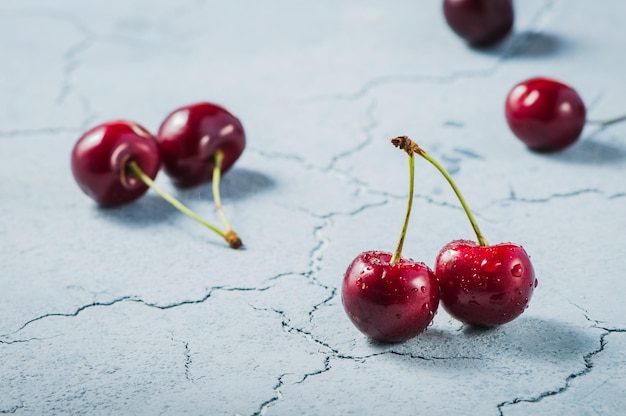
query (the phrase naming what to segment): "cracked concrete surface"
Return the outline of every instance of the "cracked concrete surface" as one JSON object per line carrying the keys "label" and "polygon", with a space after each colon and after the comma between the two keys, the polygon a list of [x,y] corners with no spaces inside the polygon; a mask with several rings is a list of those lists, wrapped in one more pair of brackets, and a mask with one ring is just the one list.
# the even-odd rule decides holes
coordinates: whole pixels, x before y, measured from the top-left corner
{"label": "cracked concrete surface", "polygon": [[[0,414],[150,414],[237,415],[350,414],[620,415],[626,413],[626,307],[619,294],[625,293],[626,186],[621,178],[626,167],[626,124],[586,128],[578,144],[554,156],[530,153],[510,134],[503,116],[503,99],[513,84],[537,74],[561,78],[575,87],[586,101],[590,119],[610,118],[626,112],[623,51],[626,46],[622,0],[606,0],[601,6],[578,2],[526,0],[516,2],[515,34],[490,51],[468,49],[445,25],[438,2],[319,1],[315,3],[117,0],[102,2],[24,0],[0,4],[0,177],[0,317]],[[413,138],[451,170],[490,242],[516,241],[531,254],[540,284],[527,311],[514,322],[488,331],[465,327],[440,310],[425,334],[401,344],[386,345],[369,342],[352,326],[342,309],[339,288],[344,270],[357,253],[369,249],[393,250],[401,224],[406,198],[406,160],[387,140],[403,133]],[[222,182],[224,208],[247,247],[242,251],[229,250],[218,238],[177,213],[152,193],[125,208],[100,209],[81,193],[70,175],[69,154],[77,136],[91,125],[115,118],[133,119],[154,132],[168,111],[199,99],[222,103],[240,117],[248,134],[248,149]],[[403,254],[432,265],[439,249],[451,239],[472,238],[471,230],[446,183],[430,165],[417,161],[415,205]],[[205,217],[216,219],[209,185],[179,191],[161,174],[156,182]]]}

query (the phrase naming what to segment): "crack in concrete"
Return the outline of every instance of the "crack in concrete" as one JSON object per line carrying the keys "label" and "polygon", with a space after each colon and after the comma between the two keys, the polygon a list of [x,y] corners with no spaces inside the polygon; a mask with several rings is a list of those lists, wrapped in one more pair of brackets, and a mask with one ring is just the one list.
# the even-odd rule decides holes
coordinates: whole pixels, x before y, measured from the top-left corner
{"label": "crack in concrete", "polygon": [[12,407],[4,409],[0,409],[0,414],[14,414],[19,410],[23,409],[25,407],[24,403],[20,400],[18,404],[12,406]]}
{"label": "crack in concrete", "polygon": [[584,367],[580,370],[572,373],[566,377],[563,385],[555,389],[545,391],[536,396],[528,398],[517,398],[499,403],[497,407],[500,416],[503,416],[503,408],[515,405],[519,403],[537,403],[549,397],[559,395],[569,390],[573,381],[590,373],[594,367],[593,358],[603,352],[607,344],[606,337],[612,333],[626,333],[626,328],[608,328],[600,324],[600,321],[591,318],[587,310],[576,304],[571,301],[568,302],[582,311],[585,319],[592,323],[593,328],[601,329],[605,331],[600,334],[598,347],[583,356]]}
{"label": "crack in concrete", "polygon": [[24,129],[4,131],[0,131],[0,138],[14,138],[36,136],[60,135],[71,134],[76,134],[80,133],[83,129],[76,127],[58,126],[60,127],[52,127],[37,129]]}
{"label": "crack in concrete", "polygon": [[[15,13],[18,17],[27,19],[34,18],[43,18],[68,24],[81,34],[83,38],[77,42],[68,47],[63,55],[64,64],[61,73],[61,78],[59,92],[56,99],[56,104],[61,105],[65,101],[66,97],[73,93],[78,99],[81,104],[86,115],[78,130],[85,130],[95,117],[88,99],[85,95],[78,92],[72,85],[71,78],[74,73],[80,64],[80,54],[91,47],[96,37],[94,33],[82,21],[72,14],[50,9],[39,9],[37,10],[25,10]],[[0,132],[0,137],[13,136],[28,136],[41,130],[18,130],[10,132]],[[42,130],[65,130],[65,127],[55,127]]]}
{"label": "crack in concrete", "polygon": [[597,194],[602,195],[605,193],[599,189],[593,188],[587,188],[573,191],[565,193],[555,193],[550,195],[546,197],[538,198],[518,198],[514,190],[510,187],[510,197],[504,201],[511,201],[531,203],[546,203],[550,202],[555,199],[559,199],[575,197],[586,194]]}
{"label": "crack in concrete", "polygon": [[[11,340],[7,341],[1,339],[2,337],[6,339],[22,331],[27,327],[36,322],[46,319],[56,317],[75,317],[84,311],[96,307],[105,307],[112,306],[118,303],[126,302],[130,302],[142,304],[148,307],[163,310],[167,310],[183,306],[203,303],[211,297],[215,292],[222,291],[230,292],[265,291],[273,286],[257,287],[237,287],[217,286],[209,289],[205,295],[198,299],[185,300],[167,304],[160,304],[149,302],[137,297],[128,295],[117,298],[106,302],[96,301],[78,307],[74,312],[64,313],[47,313],[34,318],[27,321],[15,330],[11,332],[0,335],[0,342],[8,345],[16,342]],[[25,343],[28,340],[18,340]]]}
{"label": "crack in concrete", "polygon": [[[196,379],[191,376],[191,371],[192,359],[189,344],[187,341],[179,340],[174,338],[173,332],[170,337],[172,341],[182,344],[184,351],[184,369],[185,379],[195,384]],[[202,378],[204,377],[199,377]]]}
{"label": "crack in concrete", "polygon": [[[393,355],[417,360],[428,361],[451,360],[491,360],[490,358],[467,356],[427,356],[410,352],[400,352],[392,350],[381,351],[360,356],[345,354],[328,343],[315,337],[313,333],[304,329],[291,324],[291,320],[283,310],[272,308],[260,308],[253,305],[249,305],[255,310],[275,313],[280,317],[282,330],[293,335],[301,336],[309,342],[316,345],[321,348],[320,353],[324,355],[323,367],[317,370],[303,374],[302,378],[293,384],[302,384],[309,378],[326,373],[332,370],[332,365],[331,363],[333,359],[354,361],[359,362],[364,362],[368,359],[386,355]],[[281,379],[287,374],[283,374],[274,389],[278,394],[262,403],[260,409],[262,409],[253,415],[258,415],[265,414],[259,412],[266,410],[268,406],[283,398],[282,391],[279,390],[284,384]]]}
{"label": "crack in concrete", "polygon": [[283,398],[281,388],[284,384],[283,379],[287,374],[283,374],[278,377],[277,383],[273,388],[275,396],[263,402],[259,408],[256,412],[251,415],[253,416],[260,416],[265,415],[270,406],[277,401]]}
{"label": "crack in concrete", "polygon": [[374,115],[374,111],[377,105],[376,101],[372,100],[371,104],[367,109],[365,114],[368,121],[368,124],[363,128],[364,138],[360,143],[358,143],[352,148],[333,156],[328,166],[325,170],[328,171],[336,171],[335,166],[340,160],[351,156],[365,148],[373,142],[373,132],[379,124]]}

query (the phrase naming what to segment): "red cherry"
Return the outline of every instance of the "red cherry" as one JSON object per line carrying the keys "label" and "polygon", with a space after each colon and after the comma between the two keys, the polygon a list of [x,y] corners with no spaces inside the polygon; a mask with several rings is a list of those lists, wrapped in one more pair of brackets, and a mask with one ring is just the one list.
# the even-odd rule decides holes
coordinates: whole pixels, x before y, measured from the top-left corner
{"label": "red cherry", "polygon": [[425,264],[402,258],[401,254],[411,212],[414,188],[414,159],[412,150],[393,141],[391,142],[409,155],[409,170],[410,176],[408,202],[403,226],[397,246],[393,254],[380,251],[367,251],[360,254],[354,259],[344,274],[342,289],[342,303],[347,314],[352,322],[362,333],[375,340],[385,342],[399,342],[407,340],[423,332],[432,321],[437,310],[439,301],[439,290],[435,275]]}
{"label": "red cherry", "polygon": [[211,180],[215,164],[214,157],[218,150],[223,152],[222,173],[228,171],[244,150],[246,141],[242,124],[237,118],[220,106],[205,102],[201,102],[179,108],[169,114],[160,126],[157,136],[157,141],[160,149],[165,171],[178,186],[192,186]]}
{"label": "red cherry", "polygon": [[552,79],[538,77],[529,79],[516,85],[508,94],[505,105],[505,113],[508,124],[514,134],[532,150],[543,152],[549,152],[561,150],[576,142],[580,135],[585,124],[586,112],[585,105],[577,92],[569,86]]}
{"label": "red cherry", "polygon": [[160,159],[157,145],[152,134],[138,124],[128,121],[113,121],[96,126],[85,133],[77,140],[71,155],[71,166],[74,177],[80,188],[89,196],[101,205],[108,206],[118,206],[132,201],[143,195],[149,189],[146,184],[134,176],[127,173],[128,162],[134,161],[152,180],[156,176],[160,167]]}
{"label": "red cherry", "polygon": [[426,329],[437,311],[439,300],[439,289],[434,273],[425,264],[401,258],[398,263],[391,263],[392,254],[380,251],[369,251],[359,254],[345,272],[342,289],[342,303],[351,321],[362,333],[375,340],[386,342],[400,342],[415,337]]}
{"label": "red cherry", "polygon": [[444,15],[448,24],[454,32],[473,46],[488,46],[502,39],[510,32],[514,22],[514,13],[512,0],[444,0],[443,5]]}
{"label": "red cherry", "polygon": [[442,249],[436,260],[435,273],[440,284],[442,306],[453,317],[465,323],[487,327],[504,324],[518,317],[527,308],[537,282],[529,257],[523,247],[512,243],[487,246],[480,246],[472,241],[457,240],[450,243]]}
{"label": "red cherry", "polygon": [[412,150],[433,165],[444,177],[453,189],[463,208],[477,237],[478,243],[465,240],[456,240],[443,247],[436,260],[435,274],[439,282],[442,305],[451,315],[465,323],[484,326],[498,325],[509,322],[519,316],[527,306],[537,282],[531,262],[523,247],[512,243],[504,243],[490,246],[482,234],[474,217],[460,191],[447,171],[431,156],[420,147],[405,136],[394,139],[399,142],[408,142]]}

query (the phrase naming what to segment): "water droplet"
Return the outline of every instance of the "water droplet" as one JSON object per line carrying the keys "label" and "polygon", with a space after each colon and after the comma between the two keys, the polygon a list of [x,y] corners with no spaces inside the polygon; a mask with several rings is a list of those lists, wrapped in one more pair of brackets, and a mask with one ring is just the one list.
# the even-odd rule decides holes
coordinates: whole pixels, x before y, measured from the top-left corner
{"label": "water droplet", "polygon": [[411,291],[413,292],[417,292],[418,290],[418,288],[412,288]]}
{"label": "water droplet", "polygon": [[538,285],[538,281],[536,278],[534,282],[534,287],[536,288]]}
{"label": "water droplet", "polygon": [[357,286],[360,286],[362,283],[362,279],[357,279],[355,283],[356,283]]}
{"label": "water droplet", "polygon": [[511,274],[515,277],[521,277],[523,274],[523,269],[522,265],[518,263],[513,266],[511,270]]}
{"label": "water droplet", "polygon": [[422,307],[422,309],[423,313],[428,315],[433,312],[430,310],[430,306],[429,303],[424,303]]}
{"label": "water droplet", "polygon": [[485,272],[490,273],[494,272],[501,266],[501,262],[496,261],[492,259],[486,259],[483,259],[481,263],[481,267]]}
{"label": "water droplet", "polygon": [[425,293],[426,292],[426,288],[425,286],[421,286],[420,290],[421,290],[422,293]]}

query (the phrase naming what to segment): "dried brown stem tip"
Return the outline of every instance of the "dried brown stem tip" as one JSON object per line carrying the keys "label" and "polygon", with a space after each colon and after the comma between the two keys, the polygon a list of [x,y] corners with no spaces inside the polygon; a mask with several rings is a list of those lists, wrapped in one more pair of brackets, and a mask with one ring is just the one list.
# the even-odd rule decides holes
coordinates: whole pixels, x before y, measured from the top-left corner
{"label": "dried brown stem tip", "polygon": [[406,136],[398,136],[398,137],[391,139],[391,143],[396,147],[400,149],[405,151],[410,157],[415,153],[420,153],[421,149],[416,143]]}
{"label": "dried brown stem tip", "polygon": [[231,248],[236,249],[241,248],[243,244],[241,240],[235,232],[231,230],[228,230],[225,234],[224,238],[228,243]]}

